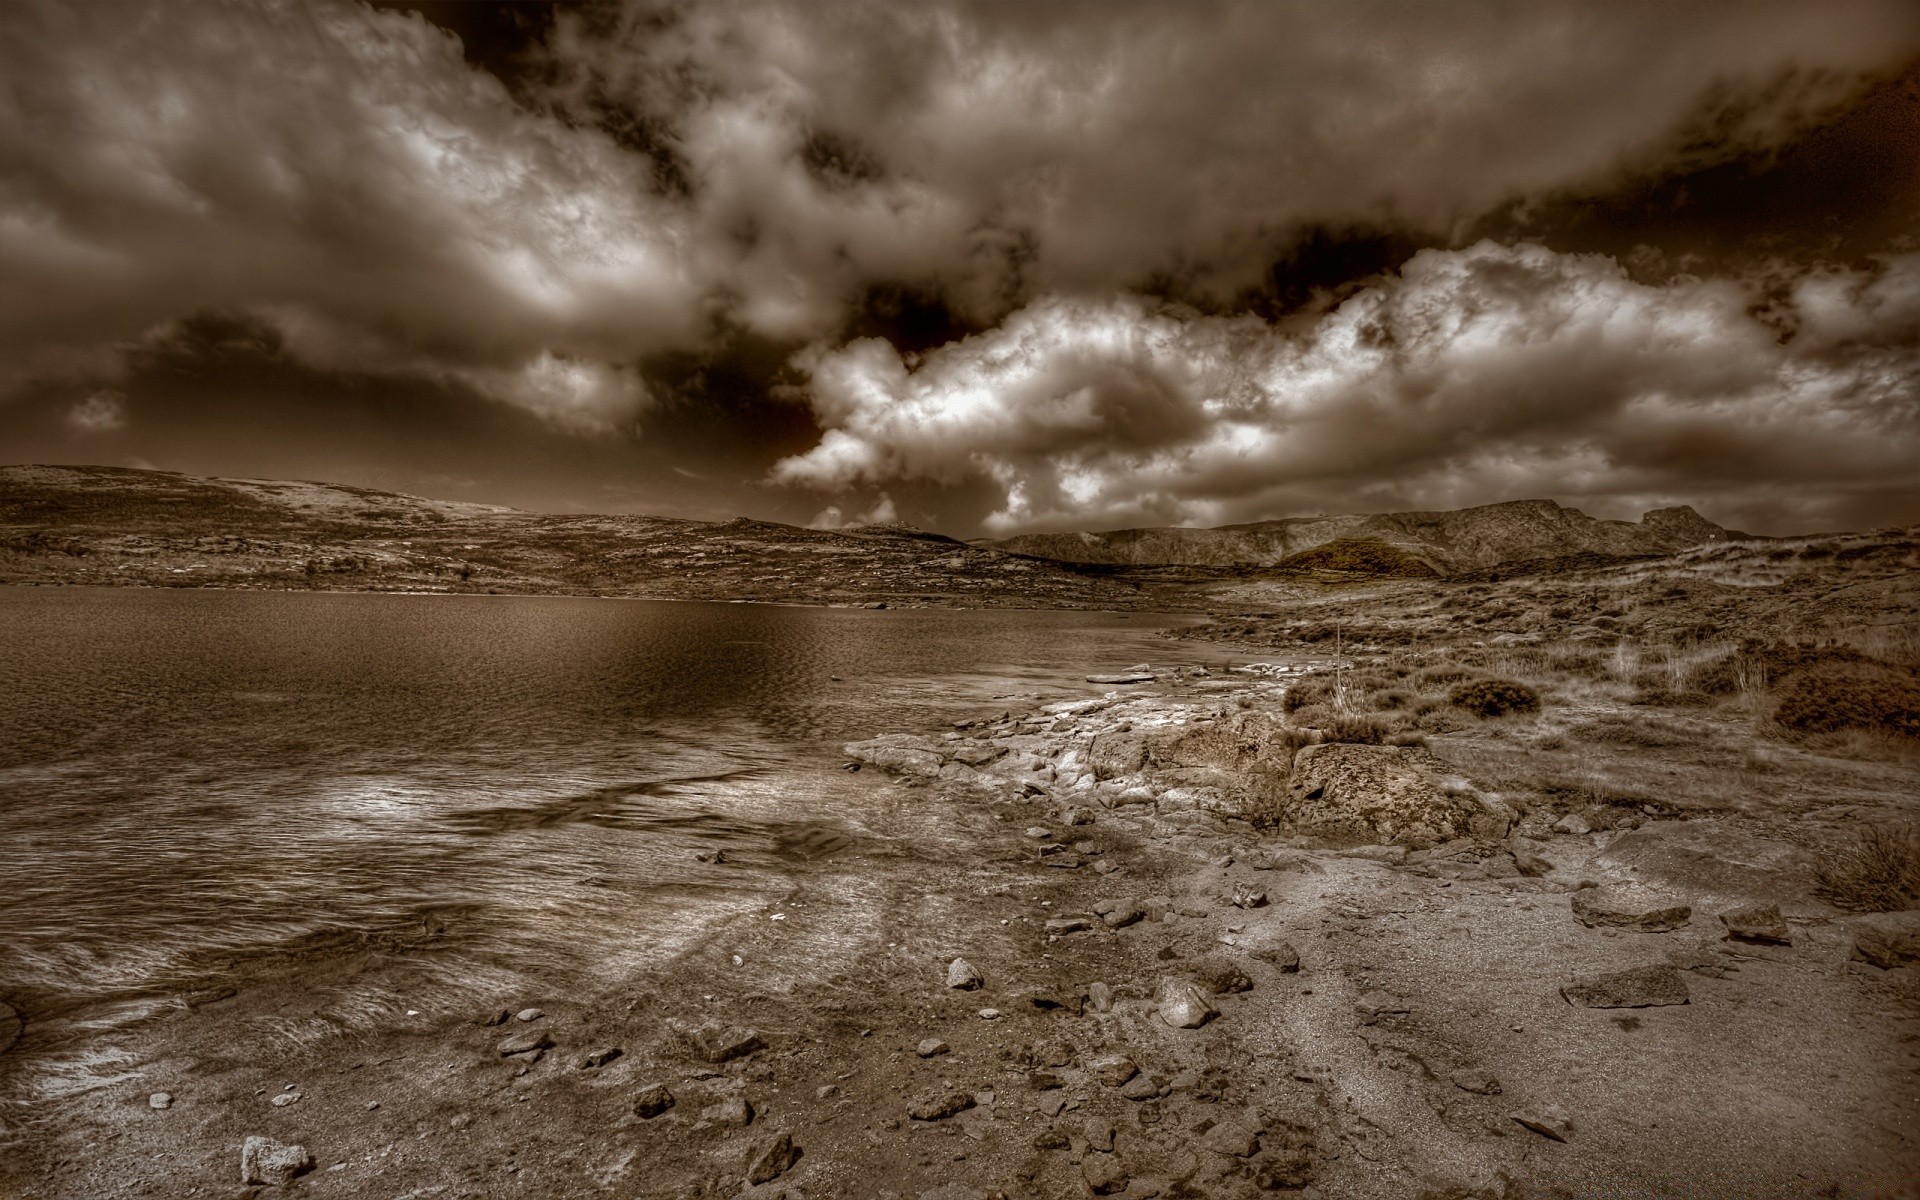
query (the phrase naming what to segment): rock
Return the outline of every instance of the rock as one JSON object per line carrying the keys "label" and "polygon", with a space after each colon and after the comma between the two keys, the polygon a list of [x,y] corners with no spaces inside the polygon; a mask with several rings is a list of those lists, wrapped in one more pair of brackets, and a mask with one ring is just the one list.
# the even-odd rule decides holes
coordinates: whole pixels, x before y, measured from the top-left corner
{"label": "rock", "polygon": [[539,1052],[554,1045],[552,1039],[543,1031],[534,1030],[518,1032],[507,1037],[498,1044],[497,1051],[500,1057],[511,1057]]}
{"label": "rock", "polygon": [[736,1128],[747,1128],[753,1121],[757,1111],[746,1097],[736,1096],[722,1100],[702,1111],[702,1118],[720,1126]]}
{"label": "rock", "polygon": [[1116,1130],[1112,1123],[1097,1117],[1087,1117],[1082,1124],[1082,1135],[1090,1150],[1100,1153],[1113,1153]]}
{"label": "rock", "polygon": [[1048,1150],[1064,1150],[1070,1147],[1071,1141],[1065,1131],[1050,1127],[1035,1134],[1031,1142],[1035,1149]]}
{"label": "rock", "polygon": [[1094,1011],[1103,1013],[1111,1011],[1113,999],[1111,989],[1104,982],[1096,982],[1089,985],[1087,992],[1087,1001]]}
{"label": "rock", "polygon": [[1872,914],[1851,919],[1848,924],[1853,933],[1854,957],[1882,969],[1891,969],[1910,963],[1920,963],[1920,910]]}
{"label": "rock", "polygon": [[655,1083],[645,1087],[634,1096],[633,1110],[636,1115],[645,1119],[651,1119],[664,1113],[675,1106],[676,1098],[664,1084]]}
{"label": "rock", "polygon": [[1094,813],[1088,807],[1068,807],[1061,815],[1061,821],[1070,827],[1092,825],[1095,821]]}
{"label": "rock", "polygon": [[1165,1023],[1176,1028],[1191,1029],[1199,1028],[1219,1013],[1203,990],[1190,980],[1170,976],[1162,979],[1158,989],[1156,1006],[1159,1015]]}
{"label": "rock", "polygon": [[1593,1008],[1646,1007],[1685,1004],[1689,1002],[1689,993],[1684,978],[1673,964],[1663,962],[1625,969],[1576,973],[1571,982],[1561,988],[1562,997],[1575,1006]]}
{"label": "rock", "polygon": [[1101,914],[1104,924],[1110,928],[1124,928],[1140,921],[1148,914],[1146,908],[1133,900],[1110,902],[1111,906]]}
{"label": "rock", "polygon": [[1262,1136],[1262,1151],[1253,1163],[1255,1185],[1262,1190],[1301,1189],[1312,1182],[1316,1172],[1316,1141],[1312,1130],[1305,1125],[1285,1120],[1272,1124]]}
{"label": "rock", "polygon": [[1571,1135],[1572,1127],[1569,1116],[1561,1106],[1555,1103],[1547,1102],[1511,1113],[1512,1119],[1532,1131],[1558,1142],[1566,1142]]}
{"label": "rock", "polygon": [[1690,918],[1691,908],[1666,894],[1637,884],[1615,884],[1583,888],[1573,893],[1570,901],[1571,909],[1577,920],[1589,927],[1607,927],[1630,928],[1646,932],[1667,932],[1684,926]]}
{"label": "rock", "polygon": [[273,1107],[284,1108],[298,1102],[302,1099],[302,1093],[295,1091],[290,1091],[278,1094],[272,1097],[269,1102]]}
{"label": "rock", "polygon": [[1160,1094],[1161,1082],[1143,1073],[1135,1076],[1120,1089],[1122,1097],[1132,1101],[1141,1102],[1153,1100]]}
{"label": "rock", "polygon": [[1195,979],[1216,995],[1244,992],[1252,989],[1252,981],[1238,965],[1223,956],[1217,955],[1205,955],[1193,963]]}
{"label": "rock", "polygon": [[1093,840],[1081,840],[1072,843],[1072,851],[1085,857],[1093,857],[1101,853],[1101,845]]}
{"label": "rock", "polygon": [[1094,1195],[1111,1195],[1122,1191],[1128,1186],[1129,1177],[1115,1156],[1102,1154],[1090,1154],[1081,1162],[1081,1173],[1086,1186]]}
{"label": "rock", "polygon": [[525,1023],[529,1023],[539,1020],[545,1016],[544,1010],[534,1007],[529,1007],[519,1011],[515,1015],[516,1019]]}
{"label": "rock", "polygon": [[1617,835],[1595,860],[1595,864],[1627,873],[1703,906],[1717,907],[1734,903],[1778,903],[1785,911],[1818,911],[1807,899],[1817,887],[1815,856],[1804,847],[1750,833],[1734,822],[1722,819],[1648,821],[1636,829]]}
{"label": "rock", "polygon": [[1491,1074],[1479,1068],[1461,1068],[1451,1073],[1448,1078],[1455,1087],[1467,1092],[1480,1095],[1496,1095],[1501,1093],[1502,1088],[1498,1079]]}
{"label": "rock", "polygon": [[1787,924],[1776,904],[1754,904],[1720,913],[1720,920],[1726,928],[1728,939],[1752,942],[1791,945],[1791,934]]}
{"label": "rock", "polygon": [[984,978],[976,968],[964,958],[955,958],[949,965],[946,976],[946,986],[953,989],[964,990],[977,990],[984,986]]}
{"label": "rock", "polygon": [[801,1149],[795,1145],[788,1131],[782,1130],[760,1145],[752,1156],[746,1179],[750,1185],[757,1186],[770,1182],[792,1168],[801,1156]]}
{"label": "rock", "polygon": [[281,1143],[267,1137],[255,1135],[244,1140],[241,1157],[241,1183],[249,1185],[287,1186],[298,1176],[312,1169],[314,1165],[313,1157],[303,1145]]}
{"label": "rock", "polygon": [[999,1019],[1002,1015],[1001,1011],[996,1008],[989,1007],[978,1010],[976,1015],[983,1020],[991,1021]]}
{"label": "rock", "polygon": [[744,1057],[766,1048],[766,1044],[754,1028],[741,1026],[722,1026],[716,1023],[707,1023],[691,1027],[678,1022],[669,1021],[669,1029],[695,1056],[708,1063],[718,1065]]}
{"label": "rock", "polygon": [[1138,1067],[1128,1055],[1116,1053],[1098,1056],[1085,1063],[1088,1076],[1107,1086],[1117,1088],[1126,1084],[1138,1074]]}
{"label": "rock", "polygon": [[922,1058],[930,1058],[949,1053],[951,1049],[950,1045],[942,1039],[930,1037],[919,1042],[916,1047],[916,1054]]}
{"label": "rock", "polygon": [[[1085,864],[1079,856],[1068,853],[1061,853],[1046,857],[1041,860],[1042,865],[1052,868],[1065,870],[1076,869]],[[1108,865],[1103,862],[1102,866]]]}
{"label": "rock", "polygon": [[908,1115],[913,1120],[930,1122],[950,1118],[975,1106],[974,1096],[964,1091],[955,1089],[925,1094],[909,1102]]}
{"label": "rock", "polygon": [[930,739],[912,735],[892,734],[846,744],[843,748],[849,758],[904,775],[930,778],[938,775],[944,759],[940,745]]}
{"label": "rock", "polygon": [[1251,910],[1267,907],[1268,897],[1265,890],[1250,884],[1241,883],[1236,885],[1230,898],[1231,905],[1246,910]]}
{"label": "rock", "polygon": [[1092,919],[1085,917],[1074,916],[1049,919],[1044,923],[1044,930],[1051,934],[1062,935],[1090,931],[1093,927]]}
{"label": "rock", "polygon": [[1269,964],[1284,973],[1297,973],[1300,968],[1300,959],[1298,951],[1291,943],[1282,942],[1276,945],[1259,947],[1252,951],[1253,957]]}
{"label": "rock", "polygon": [[1097,779],[1106,780],[1137,773],[1143,769],[1147,760],[1147,741],[1144,734],[1129,731],[1098,734],[1093,739],[1090,752],[1090,764]]}
{"label": "rock", "polygon": [[1035,840],[1046,840],[1052,838],[1052,831],[1045,827],[1037,826],[1030,826],[1024,830],[1024,837]]}
{"label": "rock", "polygon": [[1152,682],[1156,679],[1153,674],[1145,672],[1127,672],[1129,673],[1092,675],[1086,676],[1086,681],[1090,683],[1110,685],[1123,684],[1134,684]]}
{"label": "rock", "polygon": [[1034,1070],[1028,1072],[1026,1079],[1029,1090],[1042,1091],[1056,1089],[1064,1086],[1064,1082],[1058,1074],[1049,1070]]}
{"label": "rock", "polygon": [[1553,824],[1552,829],[1558,833],[1577,836],[1592,833],[1592,825],[1585,817],[1579,814],[1567,814]]}
{"label": "rock", "polygon": [[480,1019],[479,1024],[483,1027],[496,1027],[504,1024],[513,1018],[513,1011],[503,1008],[491,1010]]}
{"label": "rock", "polygon": [[1395,845],[1362,845],[1340,851],[1341,857],[1379,862],[1388,865],[1403,865],[1407,859],[1408,851],[1405,846]]}
{"label": "rock", "polygon": [[150,1108],[156,1110],[164,1110],[170,1108],[173,1101],[172,1094],[165,1092],[157,1092],[149,1095],[148,1102]]}
{"label": "rock", "polygon": [[1523,850],[1514,850],[1512,854],[1513,862],[1521,875],[1527,877],[1544,877],[1554,870],[1553,864],[1545,858],[1535,853]]}
{"label": "rock", "polygon": [[608,1046],[589,1051],[582,1056],[579,1062],[580,1069],[590,1069],[602,1067],[623,1055],[623,1049],[616,1046]]}
{"label": "rock", "polygon": [[1370,1018],[1382,1015],[1395,1015],[1406,1014],[1411,1011],[1410,1006],[1405,1000],[1382,990],[1374,989],[1362,993],[1355,1003],[1355,1007],[1358,1012]]}
{"label": "rock", "polygon": [[1201,1138],[1201,1142],[1207,1149],[1223,1155],[1241,1158],[1252,1157],[1258,1151],[1258,1132],[1244,1123],[1232,1119],[1214,1124]]}
{"label": "rock", "polygon": [[1328,743],[1304,746],[1295,754],[1282,804],[1285,818],[1297,828],[1353,833],[1405,845],[1429,845],[1465,834],[1473,805],[1441,790],[1441,763],[1422,748]]}

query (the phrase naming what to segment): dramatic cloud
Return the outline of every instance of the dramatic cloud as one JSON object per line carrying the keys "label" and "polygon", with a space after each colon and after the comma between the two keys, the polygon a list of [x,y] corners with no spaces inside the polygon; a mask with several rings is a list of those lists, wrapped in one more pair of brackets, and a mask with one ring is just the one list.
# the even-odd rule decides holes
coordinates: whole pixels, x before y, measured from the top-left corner
{"label": "dramatic cloud", "polygon": [[826,432],[818,446],[775,467],[777,481],[833,491],[907,480],[991,479],[1003,499],[985,521],[992,530],[1228,521],[1352,506],[1447,507],[1531,495],[1651,502],[1680,495],[1713,500],[1717,512],[1777,518],[1780,488],[1903,488],[1920,458],[1920,256],[1897,257],[1875,273],[1823,271],[1797,278],[1769,308],[1760,282],[1683,280],[1659,287],[1636,283],[1611,259],[1484,243],[1459,251],[1427,251],[1325,314],[1276,327],[1254,318],[1212,318],[1138,298],[1039,301],[992,330],[909,362],[884,342],[868,338],[810,358],[812,402]]}
{"label": "dramatic cloud", "polygon": [[124,428],[126,424],[125,397],[117,393],[103,390],[90,395],[72,406],[66,414],[66,423],[72,430],[84,434],[110,433]]}

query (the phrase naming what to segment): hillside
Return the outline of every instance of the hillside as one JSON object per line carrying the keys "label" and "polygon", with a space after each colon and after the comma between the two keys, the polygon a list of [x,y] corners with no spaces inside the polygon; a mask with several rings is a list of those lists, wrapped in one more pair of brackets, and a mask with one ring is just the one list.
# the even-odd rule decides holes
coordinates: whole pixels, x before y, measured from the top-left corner
{"label": "hillside", "polygon": [[1381,544],[1441,574],[1455,574],[1507,562],[1590,554],[1621,557],[1670,553],[1713,542],[1746,537],[1713,524],[1686,506],[1650,511],[1638,522],[1597,519],[1550,500],[1525,500],[1450,511],[1298,518],[1203,529],[1171,528],[1126,529],[1100,533],[1029,534],[982,544],[1010,552],[1075,562],[1138,565],[1281,566],[1289,559],[1332,542]]}

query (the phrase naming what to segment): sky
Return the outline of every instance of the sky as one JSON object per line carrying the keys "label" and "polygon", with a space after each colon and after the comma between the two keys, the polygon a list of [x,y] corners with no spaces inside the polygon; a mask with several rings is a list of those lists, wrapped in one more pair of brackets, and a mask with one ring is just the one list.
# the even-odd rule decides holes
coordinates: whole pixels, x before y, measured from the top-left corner
{"label": "sky", "polygon": [[0,462],[102,463],[231,476],[308,478],[546,510],[758,518],[827,527],[897,520],[963,537],[1423,509],[1547,497],[1611,518],[1683,503],[1730,527],[1775,534],[1920,523],[1920,6],[1905,0],[1686,2],[830,3],[16,3],[0,5]]}

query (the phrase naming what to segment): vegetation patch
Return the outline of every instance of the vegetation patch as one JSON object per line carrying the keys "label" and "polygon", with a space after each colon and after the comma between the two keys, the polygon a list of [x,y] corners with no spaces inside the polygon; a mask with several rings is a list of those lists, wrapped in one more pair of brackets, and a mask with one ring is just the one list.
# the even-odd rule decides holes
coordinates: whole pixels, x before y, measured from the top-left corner
{"label": "vegetation patch", "polygon": [[1449,693],[1448,702],[1455,707],[1482,717],[1492,718],[1513,714],[1538,712],[1540,704],[1538,693],[1530,687],[1517,681],[1502,679],[1484,679],[1460,683]]}
{"label": "vegetation patch", "polygon": [[1858,729],[1883,732],[1908,737],[1920,737],[1920,683],[1910,671],[1864,662],[1829,665],[1795,673],[1780,687],[1774,718],[1780,725],[1800,733],[1827,733]]}
{"label": "vegetation patch", "polygon": [[1872,825],[1856,831],[1851,838],[1818,854],[1816,877],[1821,894],[1839,906],[1857,911],[1899,911],[1920,907],[1920,829],[1911,824]]}
{"label": "vegetation patch", "polygon": [[1286,569],[1335,571],[1389,576],[1434,578],[1439,574],[1434,568],[1407,551],[1378,539],[1368,538],[1340,538],[1283,558],[1278,565]]}

